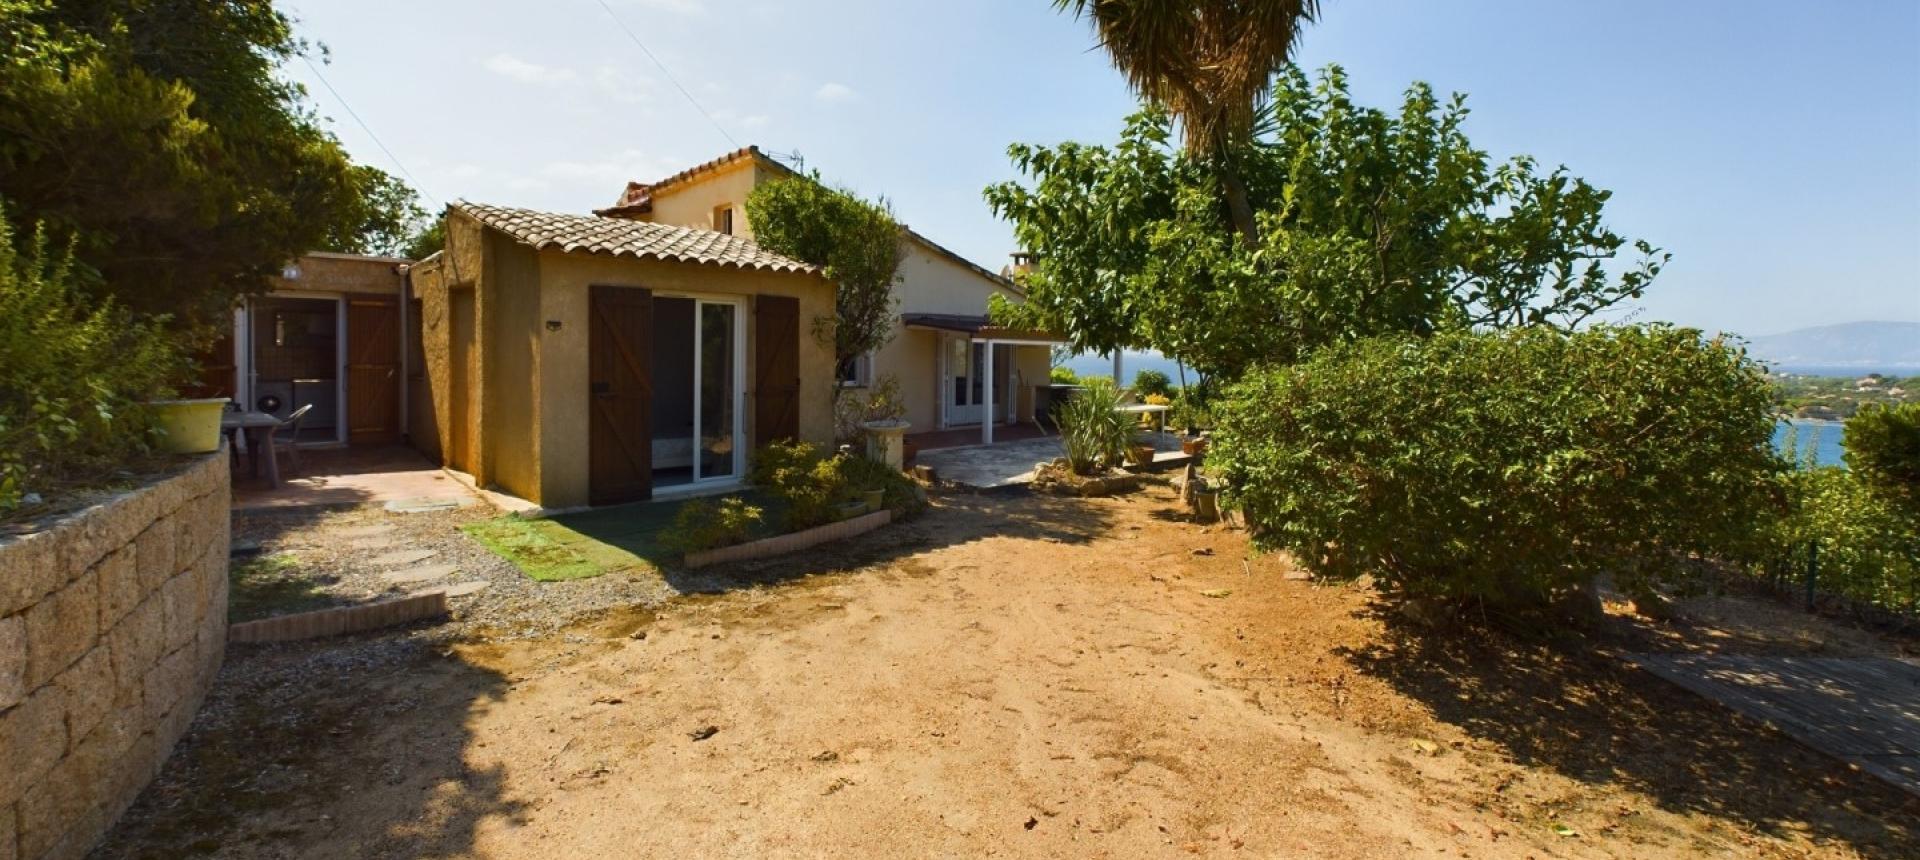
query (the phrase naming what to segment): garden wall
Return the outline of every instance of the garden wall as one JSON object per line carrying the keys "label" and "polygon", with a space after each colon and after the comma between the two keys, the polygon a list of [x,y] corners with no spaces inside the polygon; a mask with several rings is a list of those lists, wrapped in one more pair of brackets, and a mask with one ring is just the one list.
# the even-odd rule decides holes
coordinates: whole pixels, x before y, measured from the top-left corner
{"label": "garden wall", "polygon": [[229,528],[228,456],[224,451],[204,457],[166,480],[68,516],[36,534],[0,539],[0,860],[82,857],[152,779],[200,705],[224,656]]}

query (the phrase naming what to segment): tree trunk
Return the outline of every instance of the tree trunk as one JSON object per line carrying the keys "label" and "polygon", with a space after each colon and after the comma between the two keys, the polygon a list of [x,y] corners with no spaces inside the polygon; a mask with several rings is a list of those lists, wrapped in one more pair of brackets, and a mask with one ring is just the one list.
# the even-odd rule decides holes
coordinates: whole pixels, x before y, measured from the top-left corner
{"label": "tree trunk", "polygon": [[1230,157],[1222,156],[1219,176],[1230,220],[1245,247],[1251,249],[1258,247],[1261,240],[1257,223],[1244,182],[1240,179],[1237,168]]}

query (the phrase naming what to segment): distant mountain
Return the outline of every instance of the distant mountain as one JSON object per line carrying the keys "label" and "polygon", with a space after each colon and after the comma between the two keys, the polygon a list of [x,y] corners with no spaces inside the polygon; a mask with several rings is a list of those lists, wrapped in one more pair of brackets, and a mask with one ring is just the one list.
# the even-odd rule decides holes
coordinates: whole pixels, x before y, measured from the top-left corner
{"label": "distant mountain", "polygon": [[1874,322],[1849,323],[1800,329],[1772,335],[1753,337],[1750,341],[1750,354],[1780,369],[1812,373],[1811,368],[1837,370],[1856,369],[1862,372],[1881,370],[1911,370],[1920,367],[1920,322]]}

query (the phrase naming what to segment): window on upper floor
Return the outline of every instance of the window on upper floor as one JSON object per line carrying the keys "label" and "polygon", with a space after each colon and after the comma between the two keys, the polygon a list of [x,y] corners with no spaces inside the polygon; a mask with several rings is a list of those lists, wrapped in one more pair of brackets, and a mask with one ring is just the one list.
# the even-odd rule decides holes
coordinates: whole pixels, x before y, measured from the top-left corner
{"label": "window on upper floor", "polygon": [[734,233],[734,209],[729,205],[724,204],[714,208],[712,215],[712,221],[711,230],[731,235]]}

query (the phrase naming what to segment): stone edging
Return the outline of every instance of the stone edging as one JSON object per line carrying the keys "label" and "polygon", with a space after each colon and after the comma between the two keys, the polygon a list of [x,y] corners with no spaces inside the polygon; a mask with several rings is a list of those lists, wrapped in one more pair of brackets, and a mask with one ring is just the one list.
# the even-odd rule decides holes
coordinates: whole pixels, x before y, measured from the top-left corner
{"label": "stone edging", "polygon": [[688,568],[698,568],[718,563],[763,558],[784,554],[831,541],[852,537],[874,530],[891,522],[893,514],[889,509],[875,512],[806,530],[736,545],[686,554],[684,565]]}
{"label": "stone edging", "polygon": [[445,615],[449,612],[447,594],[442,588],[384,601],[291,614],[233,624],[228,629],[228,641],[235,643],[261,643],[294,641],[367,631]]}

